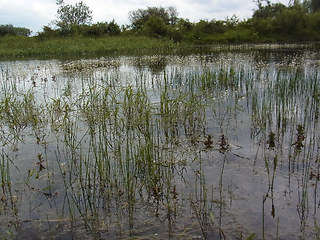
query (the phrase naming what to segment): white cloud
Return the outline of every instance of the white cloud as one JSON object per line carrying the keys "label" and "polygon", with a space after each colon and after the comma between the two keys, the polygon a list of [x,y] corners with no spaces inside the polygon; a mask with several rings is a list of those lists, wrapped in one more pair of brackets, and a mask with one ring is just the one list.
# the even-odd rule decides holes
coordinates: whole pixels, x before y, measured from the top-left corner
{"label": "white cloud", "polygon": [[30,1],[22,0],[17,0],[13,1],[1,0],[0,9],[0,14],[2,19],[0,24],[11,24],[15,26],[24,27],[30,28],[33,32],[41,31],[42,27],[52,21],[55,15],[56,9],[55,3],[52,5],[52,1],[44,0],[28,0]]}

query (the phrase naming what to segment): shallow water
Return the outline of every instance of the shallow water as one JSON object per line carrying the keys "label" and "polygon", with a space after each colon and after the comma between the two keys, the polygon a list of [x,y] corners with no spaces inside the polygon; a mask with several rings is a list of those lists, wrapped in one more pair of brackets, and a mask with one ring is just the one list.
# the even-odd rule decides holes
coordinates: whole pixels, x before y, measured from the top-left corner
{"label": "shallow water", "polygon": [[319,165],[320,53],[311,48],[283,49],[261,50],[181,56],[156,56],[91,59],[63,62],[58,60],[1,62],[1,105],[1,191],[0,235],[5,238],[30,239],[38,238],[89,239],[97,238],[184,239],[246,239],[254,234],[256,239],[313,239],[319,237],[319,203],[318,183],[320,171]]}

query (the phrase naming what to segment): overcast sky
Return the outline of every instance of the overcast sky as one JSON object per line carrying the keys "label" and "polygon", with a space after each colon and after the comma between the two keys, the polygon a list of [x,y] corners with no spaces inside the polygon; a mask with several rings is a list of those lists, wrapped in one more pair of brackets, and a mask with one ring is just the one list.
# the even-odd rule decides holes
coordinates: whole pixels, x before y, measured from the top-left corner
{"label": "overcast sky", "polygon": [[[93,14],[93,22],[109,22],[113,20],[120,25],[125,24],[129,24],[128,15],[129,11],[135,10],[140,8],[145,9],[148,7],[165,7],[172,6],[176,7],[180,18],[188,19],[192,22],[197,22],[202,19],[210,20],[214,19],[219,20],[223,20],[230,17],[234,14],[238,16],[241,20],[252,16],[253,10],[257,8],[253,0],[160,0],[86,0],[82,0],[89,7]],[[16,27],[25,27],[31,29],[34,33],[41,31],[44,25],[49,25],[52,21],[56,19],[56,10],[57,12],[56,0],[0,0],[0,24],[11,24]],[[289,0],[273,0],[272,3],[280,2],[288,5]],[[65,0],[65,4],[73,4],[81,0]]]}

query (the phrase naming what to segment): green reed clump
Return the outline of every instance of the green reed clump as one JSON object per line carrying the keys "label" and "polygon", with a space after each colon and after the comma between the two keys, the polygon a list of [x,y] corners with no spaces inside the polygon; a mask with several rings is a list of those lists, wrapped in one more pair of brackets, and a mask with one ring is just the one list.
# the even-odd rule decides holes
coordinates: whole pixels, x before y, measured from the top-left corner
{"label": "green reed clump", "polygon": [[[299,68],[295,70],[290,70],[276,69],[274,73],[267,73],[270,74],[274,74],[276,77],[259,82],[253,91],[250,98],[252,107],[252,117],[254,124],[255,131],[267,134],[268,130],[275,127],[280,139],[283,139],[285,133],[289,130],[288,126],[298,120],[302,121],[301,114],[303,111],[312,117],[307,121],[314,125],[316,120],[317,104],[314,100],[316,93],[312,95],[306,93],[317,91],[318,80],[314,77],[318,76],[308,72],[305,72]],[[263,73],[259,77],[262,81],[264,78]]]}
{"label": "green reed clump", "polygon": [[1,93],[0,108],[0,120],[3,126],[6,126],[8,129],[4,128],[7,138],[8,142],[10,138],[15,139],[20,139],[22,136],[22,131],[28,127],[32,129],[38,142],[42,139],[45,134],[44,130],[45,118],[43,118],[43,113],[42,106],[36,102],[35,97],[35,92],[31,89],[25,92],[26,93],[21,93],[16,90],[14,84],[8,88],[3,86],[2,89],[5,90]]}
{"label": "green reed clump", "polygon": [[[62,111],[61,100],[55,100],[51,108],[57,113],[62,115],[64,123],[65,133],[64,141],[68,148],[69,156],[68,171],[70,175],[66,183],[68,191],[71,195],[73,203],[81,214],[87,221],[87,226],[92,228],[95,220],[100,220],[101,208],[116,209],[116,213],[121,221],[124,210],[128,211],[128,224],[131,230],[134,224],[133,219],[136,201],[136,194],[142,190],[157,198],[161,197],[163,193],[163,169],[168,168],[159,155],[159,141],[158,136],[154,134],[156,123],[152,115],[153,107],[149,102],[144,89],[131,86],[121,88],[123,92],[107,86],[90,85],[73,105],[67,104]],[[126,203],[126,205],[117,207],[109,202],[116,198],[118,203]],[[82,123],[81,127],[73,121],[73,117],[80,118]],[[88,149],[83,152],[83,147],[87,145]],[[74,110],[74,116],[69,115]],[[79,132],[83,134],[80,138]]]}
{"label": "green reed clump", "polygon": [[[200,132],[205,118],[203,99],[199,96],[178,91],[165,81],[163,91],[159,96],[160,102],[150,103],[150,97],[143,85],[118,87],[119,86],[104,86],[93,83],[83,89],[83,93],[79,95],[79,99],[74,101],[76,105],[68,105],[69,111],[61,109],[61,100],[54,100],[51,109],[59,115],[65,115],[65,121],[63,125],[67,134],[64,140],[69,149],[70,156],[69,171],[75,174],[69,178],[67,190],[71,195],[76,207],[87,220],[87,224],[92,228],[94,223],[90,219],[100,219],[102,207],[116,213],[120,222],[124,215],[123,210],[128,212],[128,228],[133,229],[138,195],[144,197],[144,192],[149,198],[159,202],[168,201],[168,210],[170,214],[174,212],[170,206],[175,206],[175,200],[171,199],[177,159],[173,151],[168,151],[173,145],[176,134],[175,130],[183,126],[189,126],[186,134]],[[75,116],[81,119],[81,128],[77,127],[71,120],[69,115],[70,111],[76,111]],[[82,145],[87,145],[89,149],[84,152],[80,151]],[[111,201],[115,198],[117,203],[125,203],[115,206]],[[83,132],[83,137],[78,138],[79,132]],[[170,227],[174,220],[170,218]],[[193,128],[200,128],[194,132]],[[180,121],[179,116],[183,117]]]}
{"label": "green reed clump", "polygon": [[194,173],[195,175],[195,181],[194,186],[195,184],[194,194],[190,194],[190,200],[192,209],[195,215],[201,230],[201,232],[204,238],[207,239],[209,234],[211,225],[210,224],[210,212],[212,215],[212,209],[210,209],[209,201],[208,196],[208,192],[206,184],[205,177],[203,170],[201,153],[199,152],[196,157],[196,160],[199,161],[199,169],[196,169]]}
{"label": "green reed clump", "polygon": [[0,168],[1,188],[2,192],[1,197],[1,202],[4,203],[8,204],[10,203],[12,204],[12,208],[14,207],[12,203],[13,203],[12,196],[11,184],[10,171],[10,160],[7,154],[6,154],[2,151],[1,155],[0,164]]}
{"label": "green reed clump", "polygon": [[160,101],[160,111],[161,119],[165,127],[164,128],[165,133],[166,137],[173,136],[177,135],[177,128],[176,128],[179,124],[179,119],[178,119],[181,100],[182,96],[171,96],[171,92],[170,94],[168,87],[168,84],[165,76],[164,83],[164,87],[162,91],[161,90]]}
{"label": "green reed clump", "polygon": [[26,124],[23,120],[21,109],[20,107],[21,105],[19,101],[16,97],[12,96],[8,96],[1,99],[1,120],[7,125],[14,135],[18,136],[18,132],[26,126]]}
{"label": "green reed clump", "polygon": [[169,53],[174,49],[179,48],[179,45],[175,44],[170,40],[162,39],[157,39],[139,36],[132,37],[122,36],[103,37],[99,38],[81,37],[52,38],[48,39],[43,39],[35,37],[24,38],[16,37],[8,37],[10,36],[2,38],[0,42],[0,56],[4,59],[13,58],[17,59],[26,58],[68,58],[91,57],[110,55],[139,55],[152,54]]}

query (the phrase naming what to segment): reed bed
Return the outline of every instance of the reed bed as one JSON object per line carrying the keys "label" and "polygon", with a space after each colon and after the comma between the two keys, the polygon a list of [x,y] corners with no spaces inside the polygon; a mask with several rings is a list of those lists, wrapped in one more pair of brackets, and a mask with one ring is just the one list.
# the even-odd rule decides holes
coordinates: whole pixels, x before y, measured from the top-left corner
{"label": "reed bed", "polygon": [[45,39],[34,37],[27,38],[21,37],[14,37],[8,36],[1,39],[0,42],[1,47],[0,54],[0,59],[28,59],[32,58],[41,59],[49,59],[53,58],[66,59],[92,58],[91,57],[110,55],[117,56],[125,54],[130,55],[137,55],[169,53],[175,49],[180,49],[180,45],[176,44],[169,40],[159,39],[154,39],[146,37],[132,37],[124,36],[102,37],[98,38],[94,37],[72,37]]}

